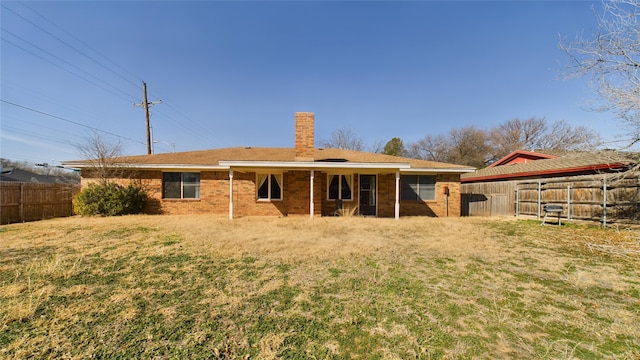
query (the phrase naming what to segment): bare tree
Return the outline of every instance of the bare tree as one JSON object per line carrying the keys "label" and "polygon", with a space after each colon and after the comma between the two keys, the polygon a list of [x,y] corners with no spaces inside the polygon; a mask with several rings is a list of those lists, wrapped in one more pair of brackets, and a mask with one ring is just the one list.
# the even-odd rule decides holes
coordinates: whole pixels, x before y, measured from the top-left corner
{"label": "bare tree", "polygon": [[613,0],[602,2],[603,12],[597,16],[597,31],[588,39],[579,36],[571,42],[561,41],[559,47],[569,56],[570,64],[565,73],[566,77],[589,77],[596,92],[601,100],[594,109],[614,112],[621,121],[625,134],[618,148],[630,150],[640,142],[640,0]]}
{"label": "bare tree", "polygon": [[471,126],[452,130],[446,135],[429,135],[408,146],[408,156],[421,159],[470,165],[482,168],[516,150],[537,150],[542,149],[565,150],[576,150],[593,149],[598,142],[599,137],[596,133],[582,126],[574,127],[563,121],[558,121],[548,125],[544,118],[530,118],[525,120],[515,119],[509,120],[490,130],[484,130]]}
{"label": "bare tree", "polygon": [[382,152],[384,149],[385,144],[384,140],[376,140],[368,146],[366,151],[373,153],[382,153]]}
{"label": "bare tree", "polygon": [[491,131],[491,140],[498,153],[505,155],[514,150],[532,150],[540,147],[540,145],[547,132],[547,126],[545,118],[530,118],[523,121],[517,118],[505,122],[499,125]]}
{"label": "bare tree", "polygon": [[549,126],[545,118],[534,118],[524,120],[514,119],[505,122],[499,125],[491,131],[491,141],[494,153],[493,152],[494,161],[506,155],[515,150],[539,150],[543,149],[562,150],[583,150],[595,148],[599,142],[599,136],[593,131],[583,126],[573,127],[564,121],[556,121]]}
{"label": "bare tree", "polygon": [[487,166],[491,159],[492,150],[489,143],[487,132],[474,126],[469,126],[459,129],[454,129],[450,131],[449,135],[451,143],[451,148],[448,157],[448,162],[473,166],[480,168]]}
{"label": "bare tree", "polygon": [[442,162],[447,162],[449,158],[450,143],[444,135],[428,135],[416,142],[409,145],[408,156],[415,158],[426,160]]}
{"label": "bare tree", "polygon": [[348,128],[341,128],[332,132],[330,138],[319,142],[321,146],[328,148],[334,148],[352,150],[362,151],[364,147],[362,139],[358,138],[352,130]]}
{"label": "bare tree", "polygon": [[122,149],[120,142],[112,143],[107,142],[103,137],[94,132],[90,137],[87,138],[85,143],[76,144],[76,147],[91,166],[90,170],[88,170],[92,177],[97,178],[100,182],[104,184],[108,183],[110,179],[121,177],[125,164],[121,161]]}
{"label": "bare tree", "polygon": [[584,126],[579,126],[573,127],[563,120],[552,123],[544,137],[543,136],[539,144],[539,149],[581,150],[593,150],[600,144],[600,136],[592,130]]}
{"label": "bare tree", "polygon": [[408,156],[421,159],[435,161],[444,162],[474,166],[480,168],[484,167],[491,161],[491,149],[489,141],[489,137],[486,131],[472,126],[468,126],[463,128],[451,130],[446,136],[440,135],[428,135],[414,143],[409,145]]}

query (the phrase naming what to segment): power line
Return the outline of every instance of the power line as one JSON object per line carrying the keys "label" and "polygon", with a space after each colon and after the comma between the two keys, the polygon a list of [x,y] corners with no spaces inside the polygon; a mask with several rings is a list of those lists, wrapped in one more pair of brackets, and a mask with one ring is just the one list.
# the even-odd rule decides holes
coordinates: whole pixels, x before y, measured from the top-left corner
{"label": "power line", "polygon": [[[140,81],[142,81],[138,76],[132,73],[122,66],[110,59],[99,51],[83,41],[70,32],[58,25],[29,6],[24,2],[20,2],[21,5],[27,8],[38,16],[66,34],[67,35],[74,39],[87,48],[92,50],[97,54],[129,75],[136,78]],[[130,82],[132,85],[136,86],[136,83]]]}
{"label": "power line", "polygon": [[[16,161],[14,160],[20,160],[28,162],[32,162],[35,163],[41,161],[41,159],[37,160],[33,158],[28,158],[23,154],[18,154],[12,153],[2,152],[2,158],[4,159]],[[8,159],[8,156],[10,156],[14,159]]]}
{"label": "power line", "polygon": [[[29,99],[34,99],[38,98],[44,101],[67,109],[78,114],[76,117],[81,117],[87,119],[93,119],[99,123],[102,122],[102,113],[86,110],[94,110],[92,109],[84,109],[61,102],[56,99],[52,98],[50,93],[45,94],[34,89],[28,88],[9,80],[3,79],[3,85],[8,87],[16,89],[27,93]],[[15,119],[23,123],[29,121],[22,119]],[[12,93],[14,92],[3,89],[7,93]],[[6,114],[3,115],[3,119],[7,118]],[[37,124],[35,125],[39,126],[41,125]]]}
{"label": "power line", "polygon": [[[28,44],[37,49],[62,62],[73,68],[78,70],[94,79],[95,79],[107,85],[112,87],[120,92],[125,95],[135,99],[135,97],[129,94],[125,91],[99,78],[92,74],[44,49],[17,35],[3,28],[1,30]],[[44,60],[55,66],[56,66],[72,74],[101,88],[106,91],[108,91],[113,94],[124,99],[122,96],[101,86],[58,65],[38,55],[23,48],[12,42],[11,42],[4,38],[1,39],[6,42],[20,49]],[[128,98],[124,100],[130,101]]]}
{"label": "power line", "polygon": [[165,102],[165,105],[186,120],[201,130],[202,131],[198,131],[193,129],[186,126],[180,122],[174,122],[169,115],[166,115],[162,112],[156,112],[159,116],[164,117],[169,121],[182,128],[188,131],[190,131],[202,140],[206,141],[210,141],[211,139],[204,137],[203,133],[211,135],[211,137],[217,140],[217,136],[213,132],[192,119],[188,116],[182,112],[170,103]]}
{"label": "power line", "polygon": [[[3,115],[3,120],[8,119],[15,120],[21,124],[19,125],[32,125],[39,130],[43,130],[47,131],[47,134],[51,134],[56,133],[61,137],[67,138],[76,136],[79,134],[64,130],[51,126],[47,126],[40,123],[21,118],[11,116]],[[5,123],[1,124],[0,123],[0,127],[4,128],[7,127]]]}
{"label": "power line", "polygon": [[[165,104],[177,114],[194,126],[187,126],[183,122],[174,120],[172,116],[167,115],[161,110],[156,112],[156,115],[192,134],[203,141],[209,142],[212,138],[217,140],[216,134],[206,127],[190,118],[170,103]],[[139,86],[110,67],[102,63],[63,39],[55,35],[40,25],[2,4],[2,7],[36,28],[87,58],[133,86]],[[22,2],[21,4],[26,8],[76,41],[100,56],[126,73],[134,77],[138,77],[123,67],[111,60],[106,56],[66,30]],[[107,82],[91,74],[53,54],[14,34],[5,29],[3,30],[30,45],[68,65],[113,88],[131,98],[137,99],[137,97],[130,94],[114,85]],[[124,100],[123,96],[92,81],[24,48],[3,38],[2,40],[26,52],[68,72]],[[211,135],[209,137],[203,136],[203,133]]]}
{"label": "power line", "polygon": [[1,102],[14,106],[37,113],[43,115],[50,117],[67,122],[72,124],[90,129],[94,131],[99,132],[120,138],[127,140],[144,145],[145,143],[134,139],[123,136],[91,126],[71,120],[58,116],[51,114],[22,105],[18,104],[2,99],[0,99],[0,103]]}
{"label": "power line", "polygon": [[72,45],[58,37],[54,35],[45,29],[26,18],[15,11],[2,4],[1,6],[12,13],[50,36],[59,41],[80,54],[114,74],[129,83],[137,87],[135,83],[119,74],[97,60],[83,52],[78,49]]}
{"label": "power line", "polygon": [[59,65],[52,62],[45,58],[26,49],[10,41],[3,37],[1,40],[19,49],[24,51],[53,65],[73,75],[94,85],[118,97],[127,101],[130,101],[130,99],[123,98],[122,95],[116,93],[111,90],[104,87],[90,80]]}
{"label": "power line", "polygon": [[24,135],[25,135],[40,139],[65,145],[72,145],[68,141],[64,141],[51,138],[34,132],[21,129],[9,126],[3,125],[1,125],[0,128]]}

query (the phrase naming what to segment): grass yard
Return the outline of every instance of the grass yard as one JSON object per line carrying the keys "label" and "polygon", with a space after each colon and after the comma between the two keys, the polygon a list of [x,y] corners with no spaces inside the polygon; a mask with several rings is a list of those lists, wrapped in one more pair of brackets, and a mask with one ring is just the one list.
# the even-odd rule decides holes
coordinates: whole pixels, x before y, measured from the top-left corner
{"label": "grass yard", "polygon": [[471,358],[640,359],[640,240],[638,232],[574,225],[541,227],[537,221],[470,218],[404,218],[399,220],[362,218],[246,218],[232,221],[208,216],[131,216],[114,218],[68,218],[0,227],[0,358],[143,358],[348,359]]}

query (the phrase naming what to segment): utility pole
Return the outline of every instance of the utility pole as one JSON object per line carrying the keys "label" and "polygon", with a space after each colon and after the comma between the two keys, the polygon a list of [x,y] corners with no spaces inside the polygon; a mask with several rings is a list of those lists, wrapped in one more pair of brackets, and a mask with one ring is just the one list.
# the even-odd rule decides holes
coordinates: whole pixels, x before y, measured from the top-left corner
{"label": "utility pole", "polygon": [[162,100],[155,102],[148,102],[147,97],[147,89],[146,84],[143,80],[142,84],[143,86],[143,102],[139,104],[135,103],[132,105],[143,107],[145,111],[146,123],[146,130],[147,150],[147,154],[152,154],[152,146],[150,126],[150,120],[149,107],[150,105],[161,104]]}

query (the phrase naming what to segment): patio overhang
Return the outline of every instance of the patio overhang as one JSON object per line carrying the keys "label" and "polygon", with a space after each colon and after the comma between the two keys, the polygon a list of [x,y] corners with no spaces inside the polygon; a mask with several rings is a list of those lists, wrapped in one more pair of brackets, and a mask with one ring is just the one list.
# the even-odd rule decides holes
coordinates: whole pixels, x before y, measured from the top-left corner
{"label": "patio overhang", "polygon": [[306,162],[287,161],[283,162],[261,161],[220,161],[219,164],[228,168],[232,168],[238,170],[265,169],[278,169],[283,170],[287,169],[296,170],[332,170],[361,169],[366,170],[397,171],[401,169],[410,169],[410,164],[406,163],[368,163],[346,162]]}

